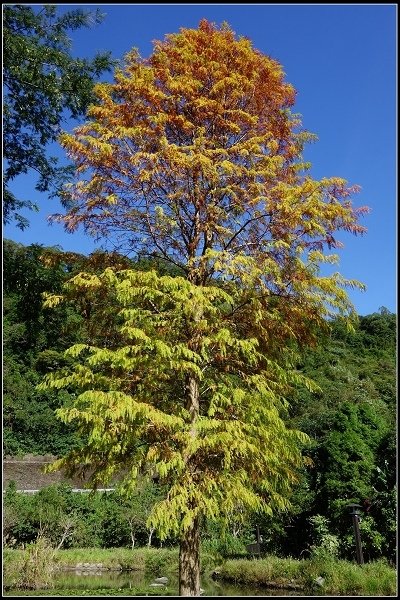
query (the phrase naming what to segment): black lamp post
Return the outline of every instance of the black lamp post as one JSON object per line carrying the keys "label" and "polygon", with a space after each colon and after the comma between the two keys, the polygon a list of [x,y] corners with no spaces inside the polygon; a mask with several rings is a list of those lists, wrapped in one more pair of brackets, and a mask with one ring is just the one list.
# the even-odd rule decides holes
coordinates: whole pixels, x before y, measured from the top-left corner
{"label": "black lamp post", "polygon": [[360,514],[361,505],[355,503],[351,503],[347,507],[352,518],[356,545],[356,555],[358,564],[364,564],[364,560],[363,556],[361,540],[359,525],[360,519],[361,521]]}

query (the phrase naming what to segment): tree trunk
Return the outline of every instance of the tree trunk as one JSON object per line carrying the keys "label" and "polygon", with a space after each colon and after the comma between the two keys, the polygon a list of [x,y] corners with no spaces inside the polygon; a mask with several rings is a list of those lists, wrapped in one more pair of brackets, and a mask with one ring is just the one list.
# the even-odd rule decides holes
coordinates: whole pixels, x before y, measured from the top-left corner
{"label": "tree trunk", "polygon": [[131,547],[132,551],[134,549],[135,541],[135,534],[133,528],[133,521],[131,520],[129,520],[130,530],[130,534],[132,545],[131,543]]}
{"label": "tree trunk", "polygon": [[[179,565],[179,596],[200,596],[200,521],[198,515],[187,530],[181,534],[180,544]],[[190,435],[194,438],[196,435],[195,425],[199,414],[199,387],[197,379],[192,376],[188,376],[187,381],[187,407],[189,411],[191,424]],[[189,458],[188,469],[194,468]]]}
{"label": "tree trunk", "polygon": [[[198,515],[187,530],[181,533],[179,560],[179,596],[200,596],[200,519]],[[186,384],[186,406],[190,415],[190,437],[196,438],[196,424],[199,414],[199,405],[200,401],[199,384],[197,377],[188,374]],[[197,351],[196,336],[197,338],[196,325],[201,318],[201,307],[194,307],[193,319],[194,325],[193,330],[189,332],[190,340],[188,345],[190,349]],[[192,457],[188,457],[187,467],[189,471],[193,470],[195,466],[192,461]],[[188,280],[194,283],[193,274],[189,274]]]}
{"label": "tree trunk", "polygon": [[200,596],[200,525],[198,516],[187,531],[183,533],[180,542],[179,567],[179,596]]}
{"label": "tree trunk", "polygon": [[155,530],[154,528],[151,528],[148,536],[148,542],[147,546],[150,548],[151,547],[152,537],[153,534]]}

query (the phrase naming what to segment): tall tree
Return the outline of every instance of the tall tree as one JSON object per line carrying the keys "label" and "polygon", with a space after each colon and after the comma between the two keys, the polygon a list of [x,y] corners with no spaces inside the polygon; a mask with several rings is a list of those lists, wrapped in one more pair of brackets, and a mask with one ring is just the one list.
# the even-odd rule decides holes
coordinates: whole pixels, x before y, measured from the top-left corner
{"label": "tall tree", "polygon": [[299,117],[291,113],[296,91],[285,81],[281,65],[253,48],[248,38],[238,38],[226,24],[219,28],[203,19],[197,29],[184,29],[156,43],[150,59],[141,59],[135,50],[127,55],[125,71],[117,70],[114,83],[96,85],[97,103],[88,110],[91,121],[61,139],[82,177],[63,192],[71,207],[67,214],[54,216],[71,232],[81,224],[94,236],[112,236],[131,251],[146,252],[178,266],[185,276],[176,278],[126,271],[76,276],[68,285],[73,297],[88,298],[107,313],[110,303],[119,315],[119,324],[101,344],[88,337],[87,344],[72,347],[68,353],[77,359],[75,370],[49,377],[43,386],[75,386],[80,393],[75,406],[58,413],[66,421],[76,419],[87,438],[87,445],[58,463],[76,468],[88,462],[95,467],[94,482],[118,469],[129,467],[125,485],[132,486],[138,466],[151,465],[171,488],[166,500],[155,509],[151,521],[164,535],[170,529],[180,534],[180,595],[199,595],[199,531],[203,516],[215,518],[248,508],[269,511],[276,505],[285,507],[289,488],[302,461],[299,447],[306,439],[298,432],[286,428],[283,418],[288,385],[301,380],[293,367],[297,347],[312,343],[332,313],[350,317],[355,313],[345,291],[346,285],[363,286],[336,273],[322,277],[319,264],[337,262],[337,256],[326,254],[324,249],[341,246],[335,234],[340,230],[363,233],[357,217],[368,209],[353,209],[350,197],[357,190],[338,177],[313,181],[301,159],[302,146],[313,137],[300,129]]}
{"label": "tall tree", "polygon": [[57,16],[56,6],[47,5],[38,10],[26,5],[4,5],[3,14],[3,75],[4,89],[3,124],[4,128],[3,151],[6,164],[4,175],[4,221],[9,222],[14,218],[20,228],[26,227],[29,221],[18,212],[23,207],[36,208],[30,200],[16,198],[9,188],[9,184],[15,177],[33,168],[39,175],[37,189],[41,191],[57,190],[68,173],[68,169],[57,166],[57,160],[47,155],[47,145],[57,140],[62,122],[68,114],[74,119],[82,116],[93,99],[92,90],[95,81],[114,64],[109,53],[100,53],[91,60],[72,57],[70,51],[71,43],[67,33],[83,27],[89,27],[102,21],[104,16],[98,10],[93,13],[77,9]]}
{"label": "tall tree", "polygon": [[[161,538],[171,534],[181,537],[180,568],[180,595],[199,595],[199,549],[201,520],[205,518],[230,521],[233,511],[244,517],[249,510],[271,513],[273,508],[285,509],[288,505],[287,495],[303,462],[299,446],[307,442],[307,436],[286,427],[283,418],[286,406],[284,395],[291,383],[312,385],[290,366],[291,352],[281,346],[279,363],[259,350],[260,345],[253,331],[268,333],[263,324],[262,307],[256,293],[245,311],[237,310],[243,300],[243,290],[233,288],[229,293],[217,285],[199,286],[182,277],[160,276],[153,271],[107,270],[101,275],[78,274],[68,282],[66,294],[82,312],[94,309],[95,314],[88,318],[86,343],[76,344],[65,354],[75,360],[75,366],[48,376],[41,388],[71,389],[78,395],[75,404],[57,412],[64,422],[77,424],[84,445],[56,463],[55,467],[66,467],[68,473],[83,472],[89,467],[94,470],[92,480],[95,485],[103,484],[116,473],[124,472],[124,488],[128,495],[133,492],[138,474],[145,469],[156,475],[169,490],[166,500],[157,504],[150,517],[149,526],[156,527]],[[58,295],[48,297],[48,307],[61,301]]]}

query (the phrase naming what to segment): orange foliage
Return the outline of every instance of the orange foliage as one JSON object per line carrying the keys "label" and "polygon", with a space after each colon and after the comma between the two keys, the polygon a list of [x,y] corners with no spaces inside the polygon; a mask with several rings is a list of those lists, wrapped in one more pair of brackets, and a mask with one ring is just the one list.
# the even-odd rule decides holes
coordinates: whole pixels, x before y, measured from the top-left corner
{"label": "orange foliage", "polygon": [[264,281],[275,293],[281,293],[309,278],[306,267],[302,268],[298,259],[306,252],[341,247],[336,235],[339,229],[361,234],[365,229],[358,222],[358,216],[368,209],[353,209],[350,196],[358,190],[337,177],[313,181],[301,159],[303,145],[315,137],[300,129],[300,119],[290,111],[295,101],[295,89],[285,81],[281,64],[253,48],[248,38],[237,38],[228,25],[216,26],[202,19],[197,29],[186,29],[155,42],[152,56],[143,60],[134,49],[127,55],[125,68],[116,72],[114,83],[99,84],[95,89],[99,101],[88,110],[90,120],[71,135],[63,134],[60,141],[76,164],[80,179],[64,191],[74,206],[65,214],[52,217],[64,223],[67,230],[73,231],[81,224],[94,236],[111,236],[129,250],[146,251],[183,267],[191,281],[203,285],[217,272],[215,252],[251,257],[264,273]]}

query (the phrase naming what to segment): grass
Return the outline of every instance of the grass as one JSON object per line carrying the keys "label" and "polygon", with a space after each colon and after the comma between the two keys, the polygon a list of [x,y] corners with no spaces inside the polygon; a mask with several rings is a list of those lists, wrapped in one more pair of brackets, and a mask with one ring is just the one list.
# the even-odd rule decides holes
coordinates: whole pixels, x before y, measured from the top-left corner
{"label": "grass", "polygon": [[[109,549],[89,548],[59,550],[55,552],[54,561],[59,568],[74,568],[79,564],[85,563],[101,565],[104,569],[115,570],[124,570],[147,571],[154,574],[158,574],[158,571],[175,569],[178,564],[178,549],[137,548],[133,550],[126,548],[113,548]],[[3,555],[5,560],[16,561],[20,559],[24,556],[25,550],[5,549]]]}
{"label": "grass", "polygon": [[[155,576],[159,576],[178,571],[179,548],[137,548],[132,550],[127,548],[103,549],[96,549],[88,548],[86,549],[77,549],[59,550],[56,555],[56,561],[59,567],[74,567],[80,563],[89,563],[102,564],[103,568],[121,570],[129,570],[142,571]],[[203,552],[201,560],[201,568],[202,572],[211,571],[215,566],[215,561],[211,555]]]}
{"label": "grass", "polygon": [[[373,562],[363,565],[359,565],[345,561],[331,559],[307,560],[283,559],[271,556],[267,558],[244,561],[245,560],[228,560],[218,568],[218,578],[232,582],[263,586],[267,586],[273,582],[279,586],[299,586],[305,590],[325,594],[373,596],[379,595],[396,596],[396,571],[383,560]],[[324,581],[321,588],[316,583],[317,577],[322,577]]]}
{"label": "grass", "polygon": [[138,548],[133,550],[126,548],[100,549],[95,548],[86,548],[82,549],[76,549],[60,550],[57,554],[56,558],[57,562],[60,567],[74,567],[80,563],[89,563],[102,564],[103,568],[121,570],[148,571],[155,574],[163,567],[167,570],[174,568],[178,560],[178,549],[172,549]]}

